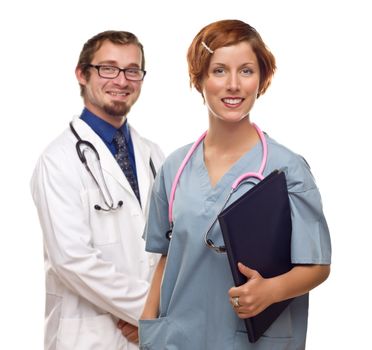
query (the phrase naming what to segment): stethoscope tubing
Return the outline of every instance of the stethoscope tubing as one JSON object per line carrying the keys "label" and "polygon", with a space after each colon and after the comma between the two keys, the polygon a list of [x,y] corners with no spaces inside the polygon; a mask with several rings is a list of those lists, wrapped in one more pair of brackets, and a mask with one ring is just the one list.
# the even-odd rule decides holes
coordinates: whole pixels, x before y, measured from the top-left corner
{"label": "stethoscope tubing", "polygon": [[[82,139],[74,127],[72,120],[69,125],[71,131],[77,140],[76,145],[75,144],[77,154],[80,160],[96,184],[101,194],[106,207],[104,208],[97,204],[93,207],[97,210],[101,210],[106,211],[116,210],[122,207],[123,201],[120,199],[115,207],[114,203],[113,198],[109,190],[103,173],[101,164],[100,160],[100,156],[97,150],[94,145],[90,142]],[[101,179],[102,179],[103,186],[108,198],[108,201],[105,195],[100,184],[90,168],[87,160],[84,153],[89,149],[94,152],[97,161]],[[150,168],[154,179],[155,179],[157,172],[151,157],[150,156],[149,162]],[[86,146],[84,150],[81,149],[82,146]]]}
{"label": "stethoscope tubing", "polygon": [[171,223],[173,222],[172,217],[173,219],[173,205],[176,189],[177,186],[181,175],[186,166],[186,165],[193,154],[195,150],[205,137],[207,133],[207,131],[205,131],[197,140],[192,146],[186,155],[181,164],[177,172],[172,184],[169,202],[168,214],[169,222]]}
{"label": "stethoscope tubing", "polygon": [[236,179],[232,185],[232,190],[234,190],[238,187],[241,182],[248,178],[249,178],[253,177],[263,181],[264,175],[263,177],[263,172],[265,168],[267,161],[267,156],[268,152],[267,147],[267,142],[264,134],[261,130],[256,124],[252,123],[256,130],[258,134],[261,141],[262,149],[262,159],[260,167],[258,171],[256,172],[248,172],[242,175]]}
{"label": "stethoscope tubing", "polygon": [[[223,208],[225,206],[232,194],[232,193],[236,191],[240,184],[244,182],[249,178],[255,178],[261,181],[264,177],[263,173],[266,167],[268,150],[267,143],[264,133],[261,130],[255,123],[252,123],[258,134],[261,142],[262,148],[262,158],[260,166],[258,172],[248,172],[243,174],[236,179],[231,186],[231,190],[225,202]],[[172,184],[171,189],[169,200],[168,214],[169,226],[170,228],[166,235],[170,238],[172,233],[173,225],[173,207],[177,185],[178,185],[180,177],[188,162],[191,157],[199,145],[204,139],[207,134],[207,130],[197,139],[188,152],[182,162],[177,172]],[[216,220],[213,220],[211,227],[212,227]]]}
{"label": "stethoscope tubing", "polygon": [[[82,139],[74,127],[72,122],[70,122],[69,126],[77,141],[75,146],[77,154],[80,160],[92,178],[96,185],[102,197],[105,204],[106,208],[103,207],[97,204],[94,205],[94,209],[99,210],[107,211],[116,210],[122,207],[124,201],[119,200],[116,206],[114,205],[114,201],[112,196],[109,190],[106,182],[104,177],[101,165],[99,153],[91,142]],[[85,153],[89,148],[94,153],[97,160],[100,176],[101,177],[104,189],[103,190],[101,186],[89,166],[86,158]],[[82,146],[86,146],[84,150],[81,149]],[[106,198],[105,192],[106,193],[108,198]]]}

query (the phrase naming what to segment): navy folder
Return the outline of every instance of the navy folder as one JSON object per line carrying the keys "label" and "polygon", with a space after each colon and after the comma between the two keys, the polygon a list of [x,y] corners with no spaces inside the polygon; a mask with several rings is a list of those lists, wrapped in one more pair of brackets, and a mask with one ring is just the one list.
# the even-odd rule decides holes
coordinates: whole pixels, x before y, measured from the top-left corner
{"label": "navy folder", "polygon": [[[218,217],[224,240],[227,254],[235,285],[239,286],[247,282],[247,278],[239,272],[237,265],[238,261],[257,271],[265,278],[273,277],[289,271],[292,267],[290,250],[291,244],[291,233],[292,229],[290,208],[285,175],[282,171],[275,170],[243,195],[236,201],[223,210]],[[258,315],[244,320],[250,342],[255,343],[270,326],[293,299],[289,299],[278,303],[272,304]]]}

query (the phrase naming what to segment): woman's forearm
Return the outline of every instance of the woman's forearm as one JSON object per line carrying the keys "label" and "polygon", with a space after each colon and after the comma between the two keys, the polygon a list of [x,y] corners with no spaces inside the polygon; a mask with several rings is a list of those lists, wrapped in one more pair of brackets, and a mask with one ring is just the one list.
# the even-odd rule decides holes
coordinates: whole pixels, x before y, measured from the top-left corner
{"label": "woman's forearm", "polygon": [[147,298],[141,318],[142,319],[152,319],[157,318],[159,313],[160,295],[160,288],[166,261],[167,257],[162,255],[155,270],[151,285],[149,291]]}
{"label": "woman's forearm", "polygon": [[273,279],[273,291],[275,291],[274,296],[275,302],[284,300],[305,294],[326,280],[330,272],[330,265],[297,265],[290,271]]}

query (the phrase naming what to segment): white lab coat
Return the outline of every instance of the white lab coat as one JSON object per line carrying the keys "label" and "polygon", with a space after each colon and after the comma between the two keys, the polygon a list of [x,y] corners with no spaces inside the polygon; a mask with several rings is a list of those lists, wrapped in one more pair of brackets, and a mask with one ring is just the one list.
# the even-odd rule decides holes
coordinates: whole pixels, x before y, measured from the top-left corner
{"label": "white lab coat", "polygon": [[[69,128],[47,148],[38,161],[31,182],[32,193],[38,212],[43,232],[46,279],[45,350],[98,350],[139,349],[135,344],[127,342],[116,325],[119,318],[136,325],[144,304],[150,281],[158,256],[145,252],[142,236],[148,207],[148,201],[153,181],[153,176],[149,163],[151,158],[157,170],[164,158],[158,146],[143,138],[131,127],[131,133],[135,154],[137,172],[142,208],[139,204],[125,176],[107,147],[100,138],[86,123],[79,119],[74,119],[74,126],[81,138],[92,143],[99,153],[105,179],[115,203],[122,199],[124,205],[116,211],[105,212],[94,209],[94,204],[105,205],[94,181],[78,158],[75,147],[77,140]],[[94,152],[88,152],[88,157],[92,156]]]}

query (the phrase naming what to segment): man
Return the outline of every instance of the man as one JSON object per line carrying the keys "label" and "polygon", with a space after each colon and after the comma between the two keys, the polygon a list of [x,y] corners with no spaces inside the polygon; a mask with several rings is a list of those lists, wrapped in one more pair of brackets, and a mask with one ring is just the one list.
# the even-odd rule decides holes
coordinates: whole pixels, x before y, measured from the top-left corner
{"label": "man", "polygon": [[75,73],[80,86],[85,107],[79,118],[75,118],[68,129],[49,145],[38,161],[31,182],[32,192],[43,230],[46,276],[45,349],[103,350],[138,349],[137,322],[143,307],[154,267],[159,257],[145,253],[142,237],[148,205],[148,199],[157,169],[163,161],[163,154],[155,144],[141,137],[127,122],[127,115],[139,96],[145,72],[145,63],[142,45],[132,33],[119,31],[107,31],[98,34],[86,42],[81,52]]}

